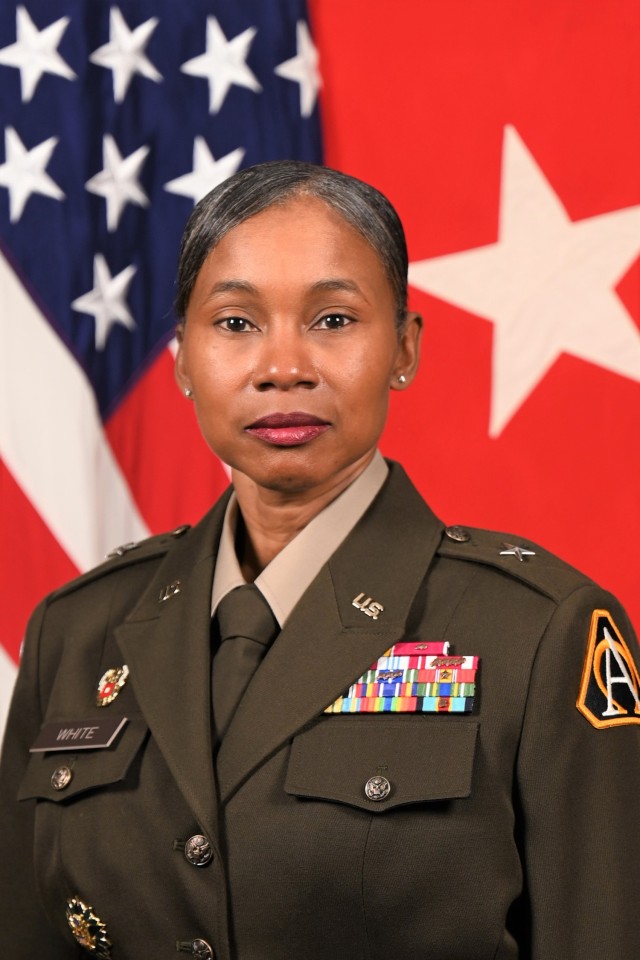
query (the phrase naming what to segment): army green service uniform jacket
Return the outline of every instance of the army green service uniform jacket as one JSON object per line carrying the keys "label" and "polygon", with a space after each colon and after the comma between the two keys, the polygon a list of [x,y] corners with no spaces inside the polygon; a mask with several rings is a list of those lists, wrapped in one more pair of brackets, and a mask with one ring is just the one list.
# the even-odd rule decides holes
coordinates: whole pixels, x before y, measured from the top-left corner
{"label": "army green service uniform jacket", "polygon": [[[193,530],[150,539],[55,592],[40,605],[30,622],[8,727],[2,768],[0,884],[1,956],[17,960],[70,960],[91,954],[116,960],[170,960],[183,954],[228,960],[630,960],[640,955],[640,737],[636,641],[622,608],[592,582],[537,546],[526,545],[535,555],[500,554],[514,538],[480,531],[446,531],[395,464],[380,494],[304,595],[256,673],[212,763],[209,641],[211,585],[226,497]],[[451,654],[480,657],[473,712],[325,714],[324,710],[398,640],[449,641]],[[107,719],[128,721],[109,748],[29,752],[45,722],[69,731]],[[107,670],[127,664],[129,679],[109,705],[96,706],[96,685]],[[384,799],[369,799],[364,785],[378,775],[391,787]]]}

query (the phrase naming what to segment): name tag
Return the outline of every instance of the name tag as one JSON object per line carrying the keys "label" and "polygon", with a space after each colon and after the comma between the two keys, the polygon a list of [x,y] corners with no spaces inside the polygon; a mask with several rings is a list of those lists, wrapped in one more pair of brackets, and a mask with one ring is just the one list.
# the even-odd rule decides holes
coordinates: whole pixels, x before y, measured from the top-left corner
{"label": "name tag", "polygon": [[112,718],[72,721],[52,722],[44,724],[36,740],[29,752],[62,751],[76,751],[86,749],[103,749],[112,745],[120,734],[128,722],[128,717],[116,717]]}

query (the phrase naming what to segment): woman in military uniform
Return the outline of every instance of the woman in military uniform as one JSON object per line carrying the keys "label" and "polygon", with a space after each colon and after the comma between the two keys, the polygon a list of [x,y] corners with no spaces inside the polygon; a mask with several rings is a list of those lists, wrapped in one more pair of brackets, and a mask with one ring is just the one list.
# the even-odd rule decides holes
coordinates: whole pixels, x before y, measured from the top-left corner
{"label": "woman in military uniform", "polygon": [[200,523],[116,552],[110,560],[46,598],[31,618],[7,731],[2,766],[2,945],[11,958],[170,958],[182,953],[211,960],[425,960],[586,960],[636,956],[639,940],[640,838],[636,810],[640,779],[638,646],[617,600],[540,547],[511,536],[442,525],[398,466],[377,453],[390,391],[409,389],[417,368],[421,321],[406,308],[407,255],[401,225],[387,200],[369,186],[337,172],[300,163],[278,162],[240,171],[198,203],[186,228],[179,267],[177,381],[193,404],[207,444],[231,467],[232,486]]}

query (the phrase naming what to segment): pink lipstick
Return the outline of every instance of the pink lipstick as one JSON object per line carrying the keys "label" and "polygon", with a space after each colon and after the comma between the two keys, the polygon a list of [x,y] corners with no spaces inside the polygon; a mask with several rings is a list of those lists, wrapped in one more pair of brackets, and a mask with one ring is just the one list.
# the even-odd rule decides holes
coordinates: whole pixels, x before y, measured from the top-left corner
{"label": "pink lipstick", "polygon": [[294,446],[304,444],[314,439],[326,431],[330,427],[329,423],[310,414],[302,412],[287,413],[276,413],[268,415],[257,420],[246,428],[247,432],[270,444],[281,446]]}

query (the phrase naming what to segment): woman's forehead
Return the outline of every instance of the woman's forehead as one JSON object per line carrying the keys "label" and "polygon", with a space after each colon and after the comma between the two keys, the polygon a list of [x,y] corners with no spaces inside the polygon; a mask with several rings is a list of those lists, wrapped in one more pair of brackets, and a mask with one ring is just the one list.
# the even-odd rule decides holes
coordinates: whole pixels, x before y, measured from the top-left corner
{"label": "woman's forehead", "polygon": [[261,267],[268,264],[271,269],[280,262],[291,270],[313,269],[324,264],[333,264],[336,268],[380,271],[384,272],[384,267],[377,252],[370,243],[342,214],[320,198],[304,194],[275,203],[230,229],[210,251],[202,267],[221,271],[234,262],[240,264],[246,269],[259,272]]}
{"label": "woman's forehead", "polygon": [[272,229],[290,229],[303,220],[307,222],[315,222],[324,229],[339,232],[346,231],[361,236],[360,232],[334,207],[322,198],[305,192],[295,194],[282,198],[249,217],[226,232],[219,242],[221,243],[227,238],[239,234],[245,234]]}
{"label": "woman's forehead", "polygon": [[285,204],[274,204],[228,231],[205,259],[197,278],[194,292],[197,300],[229,295],[260,296],[263,292],[294,291],[309,296],[333,293],[361,295],[366,301],[393,302],[393,292],[384,267],[377,253],[366,239],[336,211],[323,201],[313,197],[295,197]]}

